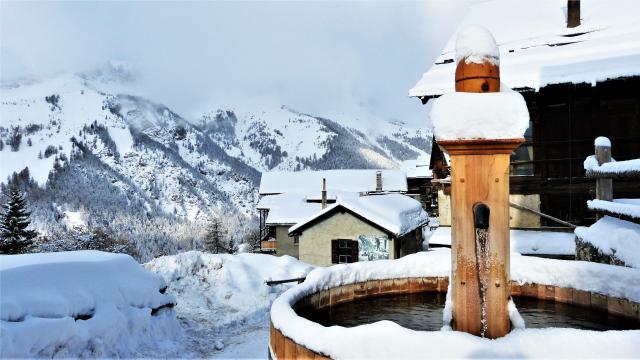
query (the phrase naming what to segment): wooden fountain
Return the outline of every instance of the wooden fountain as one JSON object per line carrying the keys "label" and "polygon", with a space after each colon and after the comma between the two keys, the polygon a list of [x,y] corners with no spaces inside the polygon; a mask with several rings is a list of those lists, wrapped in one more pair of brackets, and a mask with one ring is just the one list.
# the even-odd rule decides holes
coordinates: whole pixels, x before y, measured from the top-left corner
{"label": "wooden fountain", "polygon": [[[508,313],[508,302],[510,298],[509,273],[510,262],[509,215],[509,178],[510,154],[524,139],[509,139],[446,140],[437,142],[451,157],[452,255],[451,287],[453,308],[453,329],[493,339],[506,335],[510,330],[510,321]],[[487,93],[500,91],[500,76],[499,65],[487,58],[481,63],[466,62],[464,57],[458,63],[455,75],[455,87],[457,92]]]}

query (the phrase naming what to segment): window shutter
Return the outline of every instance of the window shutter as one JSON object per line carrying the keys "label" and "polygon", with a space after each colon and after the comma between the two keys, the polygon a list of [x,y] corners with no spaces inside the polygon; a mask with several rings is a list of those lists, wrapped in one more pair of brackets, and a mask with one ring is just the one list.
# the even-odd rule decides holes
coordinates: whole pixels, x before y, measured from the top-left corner
{"label": "window shutter", "polygon": [[331,253],[332,263],[335,264],[339,263],[339,240],[331,240]]}
{"label": "window shutter", "polygon": [[352,242],[351,240],[351,262],[356,262],[358,261],[359,249],[359,245],[357,240],[353,240]]}

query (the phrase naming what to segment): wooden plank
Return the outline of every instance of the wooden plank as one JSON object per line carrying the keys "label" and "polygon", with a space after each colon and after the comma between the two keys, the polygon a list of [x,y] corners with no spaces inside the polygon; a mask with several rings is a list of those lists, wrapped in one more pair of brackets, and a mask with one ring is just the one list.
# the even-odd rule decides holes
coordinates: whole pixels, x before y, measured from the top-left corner
{"label": "wooden plank", "polygon": [[299,344],[296,344],[296,357],[297,359],[306,360],[312,360],[316,357],[314,352]]}
{"label": "wooden plank", "polygon": [[516,282],[514,281],[510,281],[510,285],[511,291],[510,289],[511,295],[512,296],[516,296],[514,297],[521,296],[522,292],[521,286]]}
{"label": "wooden plank", "polygon": [[437,280],[437,291],[440,292],[446,292],[448,288],[449,284],[449,278],[447,277],[438,277]]}
{"label": "wooden plank", "polygon": [[367,292],[367,296],[374,296],[379,294],[381,290],[380,280],[370,280],[366,282]]}
{"label": "wooden plank", "polygon": [[439,284],[438,278],[432,277],[428,277],[430,278],[423,278],[422,283],[423,287],[423,291],[428,292],[434,292],[438,291],[438,282]]}
{"label": "wooden plank", "polygon": [[591,295],[589,292],[580,290],[574,289],[573,294],[573,299],[572,304],[588,308],[592,307],[591,306]]}
{"label": "wooden plank", "polygon": [[419,277],[420,278],[410,278],[408,279],[409,293],[419,293],[424,291],[423,288],[423,278]]}
{"label": "wooden plank", "polygon": [[329,290],[323,290],[318,293],[319,300],[318,303],[319,309],[326,308],[324,307],[330,306],[330,294]]}
{"label": "wooden plank", "polygon": [[405,293],[409,292],[409,282],[407,278],[396,278],[398,279],[393,279],[393,282],[394,292],[401,293]]}
{"label": "wooden plank", "polygon": [[296,359],[296,347],[297,349],[296,343],[291,340],[290,338],[284,337],[284,359],[287,360],[292,359]]}
{"label": "wooden plank", "polygon": [[607,296],[596,293],[591,293],[591,298],[590,300],[592,309],[595,309],[607,311],[608,309],[608,301]]}
{"label": "wooden plank", "polygon": [[637,317],[633,309],[629,300],[625,299],[612,297],[607,297],[607,307],[608,313],[625,317],[630,318],[636,319]]}
{"label": "wooden plank", "polygon": [[275,339],[276,337],[274,352],[277,359],[284,359],[284,348],[285,346],[284,341],[284,337],[281,332],[277,329],[275,329]]}
{"label": "wooden plank", "polygon": [[568,288],[556,287],[555,290],[555,301],[558,302],[562,303],[571,304],[573,303],[573,290],[572,288]]}
{"label": "wooden plank", "polygon": [[380,280],[380,293],[383,294],[393,293],[394,291],[394,286],[393,279],[388,279],[384,280]]}
{"label": "wooden plank", "polygon": [[365,282],[359,282],[361,283],[357,283],[353,284],[354,290],[354,298],[356,299],[363,298],[367,296],[367,283]]}

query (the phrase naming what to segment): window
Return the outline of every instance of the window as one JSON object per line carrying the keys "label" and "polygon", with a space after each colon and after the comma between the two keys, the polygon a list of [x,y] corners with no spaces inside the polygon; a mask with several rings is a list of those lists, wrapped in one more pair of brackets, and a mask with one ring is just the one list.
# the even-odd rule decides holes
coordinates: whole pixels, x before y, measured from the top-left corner
{"label": "window", "polygon": [[332,241],[332,263],[350,263],[358,261],[358,245],[357,241],[352,240],[348,239],[336,239]]}
{"label": "window", "polygon": [[295,235],[293,239],[293,243],[297,245],[298,243],[299,245],[299,236],[297,235]]}

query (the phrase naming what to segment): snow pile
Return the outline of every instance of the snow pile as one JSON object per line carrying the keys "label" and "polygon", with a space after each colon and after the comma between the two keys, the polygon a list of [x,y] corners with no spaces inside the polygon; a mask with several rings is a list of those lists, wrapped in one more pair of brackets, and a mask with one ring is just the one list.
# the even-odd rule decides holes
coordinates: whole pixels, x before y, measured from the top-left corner
{"label": "snow pile", "polygon": [[[450,252],[447,248],[425,253],[412,254],[397,260],[385,260],[363,263],[343,264],[312,270],[304,283],[289,290],[275,300],[270,311],[273,325],[288,337],[312,350],[333,358],[406,358],[429,357],[433,358],[454,357],[459,358],[478,357],[482,358],[505,357],[521,358],[526,357],[552,358],[559,357],[635,357],[640,351],[640,331],[615,331],[599,332],[570,329],[551,328],[545,329],[517,329],[501,339],[489,340],[459,332],[447,331],[423,332],[404,328],[390,321],[382,321],[351,328],[338,326],[326,327],[298,316],[291,306],[307,295],[332,287],[373,279],[385,279],[430,276],[448,276],[450,269]],[[635,301],[640,301],[640,270],[594,263],[543,259],[516,255],[511,258],[511,278],[521,283],[532,282],[591,291]],[[512,312],[513,318],[518,328],[522,325]],[[385,339],[385,341],[376,341],[372,339]]]}
{"label": "snow pile", "polygon": [[518,93],[505,88],[502,92],[490,93],[473,93],[455,92],[446,94],[437,99],[433,100],[430,116],[434,129],[436,140],[480,139],[521,139],[529,125],[529,113],[524,98]]}
{"label": "snow pile", "polygon": [[245,353],[236,353],[235,357],[250,357],[263,356],[269,331],[263,326],[266,322],[269,307],[275,298],[293,284],[284,284],[271,287],[266,285],[265,281],[270,279],[277,280],[303,277],[311,270],[311,266],[288,256],[278,257],[260,254],[241,254],[237,255],[213,254],[192,251],[174,255],[157,258],[146,264],[146,268],[162,276],[168,285],[167,292],[173,294],[177,297],[176,311],[191,340],[187,347],[199,357],[207,356],[226,347],[228,351],[234,351],[232,345],[245,342],[255,344],[250,348],[243,348],[247,344],[241,344],[239,349],[244,349]]}
{"label": "snow pile", "polygon": [[619,174],[621,175],[627,173],[640,173],[640,159],[634,159],[623,161],[615,161],[613,158],[610,162],[599,165],[597,160],[594,155],[589,155],[585,160],[583,164],[584,168],[589,176],[589,172],[598,173]]}
{"label": "snow pile", "polygon": [[336,203],[299,222],[289,229],[289,233],[295,232],[319,217],[340,207],[345,208],[363,217],[385,229],[397,236],[401,236],[415,229],[428,221],[428,215],[422,208],[421,204],[416,200],[403,194],[392,194],[361,196],[357,194],[343,192],[338,194]]}
{"label": "snow pile", "polygon": [[484,27],[477,25],[468,25],[459,31],[456,39],[455,50],[455,57],[456,63],[463,59],[468,63],[476,63],[481,64],[487,60],[495,65],[498,65],[500,56],[499,49],[492,34]]}
{"label": "snow pile", "polygon": [[181,333],[172,307],[175,302],[174,296],[161,293],[166,284],[160,277],[146,271],[128,255],[106,253],[95,251],[69,252],[0,256],[0,287],[1,291],[0,306],[1,357],[125,357],[143,354],[150,349],[161,351],[172,343],[169,341]]}
{"label": "snow pile", "polygon": [[615,199],[612,201],[607,201],[596,199],[587,201],[587,205],[590,210],[599,211],[637,219],[640,219],[640,199]]}
{"label": "snow pile", "polygon": [[636,268],[640,268],[640,225],[608,216],[605,216],[589,227],[580,227],[576,228],[575,233],[578,237],[591,244],[605,254],[612,255],[621,260],[627,265]]}
{"label": "snow pile", "polygon": [[[510,230],[510,247],[512,253],[519,253],[525,255],[575,255],[575,234],[568,232],[542,231],[531,230]],[[429,239],[429,244],[451,246],[451,227],[438,227],[433,233]]]}

